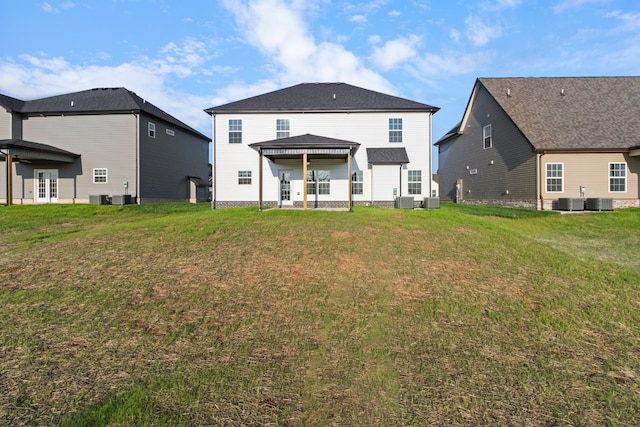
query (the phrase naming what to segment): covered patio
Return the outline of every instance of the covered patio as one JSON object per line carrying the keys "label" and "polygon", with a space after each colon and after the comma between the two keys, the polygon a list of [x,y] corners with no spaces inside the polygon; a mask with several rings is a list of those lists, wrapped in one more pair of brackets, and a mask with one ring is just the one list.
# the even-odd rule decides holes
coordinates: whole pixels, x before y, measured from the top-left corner
{"label": "covered patio", "polygon": [[354,142],[308,134],[249,144],[250,147],[257,151],[259,158],[259,185],[258,208],[261,212],[263,208],[263,158],[265,157],[274,163],[278,160],[299,160],[302,167],[302,176],[306,186],[303,190],[303,209],[308,209],[308,201],[306,185],[307,169],[310,162],[315,159],[336,159],[345,161],[348,166],[347,177],[348,181],[346,198],[347,202],[346,208],[351,210],[352,206],[351,181],[352,171],[352,159],[361,144]]}
{"label": "covered patio", "polygon": [[69,163],[73,163],[80,155],[48,145],[19,139],[8,139],[6,140],[0,140],[0,161],[6,162],[6,203],[8,206],[13,204],[13,163],[18,162],[28,164],[34,161],[47,161]]}

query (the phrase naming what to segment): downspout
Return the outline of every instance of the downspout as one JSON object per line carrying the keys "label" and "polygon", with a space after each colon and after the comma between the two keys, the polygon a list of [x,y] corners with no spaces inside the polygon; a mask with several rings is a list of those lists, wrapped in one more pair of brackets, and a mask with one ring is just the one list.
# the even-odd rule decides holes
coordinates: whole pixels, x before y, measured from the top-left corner
{"label": "downspout", "polygon": [[539,184],[535,187],[538,194],[536,196],[539,201],[540,205],[540,210],[543,211],[545,210],[542,195],[542,186],[543,184],[541,174],[542,176],[542,158],[546,152],[542,151],[542,152],[538,154],[538,160],[536,178]]}
{"label": "downspout", "polygon": [[216,194],[217,180],[216,172],[217,170],[216,166],[217,164],[215,160],[216,158],[216,115],[212,113],[212,175],[212,209],[216,209],[216,202],[217,198]]}
{"label": "downspout", "polygon": [[136,191],[136,202],[139,206],[141,204],[140,183],[140,148],[140,115],[135,113],[134,114],[135,119],[136,123],[135,130],[136,151],[135,168],[136,181],[135,185]]}

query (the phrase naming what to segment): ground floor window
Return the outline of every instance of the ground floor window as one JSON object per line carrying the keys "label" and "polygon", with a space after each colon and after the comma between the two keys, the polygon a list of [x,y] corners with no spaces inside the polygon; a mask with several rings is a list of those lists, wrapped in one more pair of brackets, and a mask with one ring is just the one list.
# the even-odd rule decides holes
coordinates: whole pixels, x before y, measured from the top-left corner
{"label": "ground floor window", "polygon": [[107,183],[107,181],[108,173],[107,168],[94,168],[93,171],[93,183]]}
{"label": "ground floor window", "polygon": [[609,163],[609,192],[626,192],[626,163]]}
{"label": "ground floor window", "polygon": [[352,194],[358,195],[362,195],[363,193],[363,171],[357,171],[352,174],[352,182],[351,184]]}
{"label": "ground floor window", "polygon": [[250,171],[238,171],[238,184],[243,185],[250,185],[252,180],[252,172]]}
{"label": "ground floor window", "polygon": [[563,192],[563,163],[546,163],[546,192]]}
{"label": "ground floor window", "polygon": [[421,187],[421,170],[408,170],[408,194],[413,195],[422,194]]}
{"label": "ground floor window", "polygon": [[307,183],[306,181],[307,194],[330,195],[330,171],[322,170],[308,170],[307,173]]}

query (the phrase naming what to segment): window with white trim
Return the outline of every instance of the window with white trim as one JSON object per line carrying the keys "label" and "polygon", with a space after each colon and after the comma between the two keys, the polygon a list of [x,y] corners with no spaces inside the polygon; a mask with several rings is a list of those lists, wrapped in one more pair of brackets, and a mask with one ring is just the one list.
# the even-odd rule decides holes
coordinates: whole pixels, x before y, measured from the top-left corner
{"label": "window with white trim", "polygon": [[287,138],[290,136],[290,124],[288,119],[277,119],[276,122],[276,139]]}
{"label": "window with white trim", "polygon": [[252,172],[250,171],[238,171],[238,184],[241,185],[250,185],[252,180]]}
{"label": "window with white trim", "polygon": [[626,192],[626,163],[609,163],[609,192]]}
{"label": "window with white trim", "polygon": [[413,195],[422,194],[421,187],[421,170],[408,170],[408,194]]}
{"label": "window with white trim", "polygon": [[403,118],[389,118],[389,143],[403,143]]}
{"label": "window with white trim", "polygon": [[108,172],[107,168],[94,168],[93,171],[93,183],[107,183],[108,176]]}
{"label": "window with white trim", "polygon": [[330,195],[330,171],[326,170],[307,170],[307,194],[318,195]]}
{"label": "window with white trim", "polygon": [[242,143],[242,119],[229,119],[229,143],[240,144]]}
{"label": "window with white trim", "polygon": [[357,171],[352,173],[352,183],[351,181],[352,194],[358,195],[362,195],[363,193],[363,171]]}
{"label": "window with white trim", "polygon": [[563,163],[546,163],[546,192],[563,192]]}
{"label": "window with white trim", "polygon": [[148,122],[148,136],[151,138],[155,138],[156,134],[156,128],[155,123],[151,122]]}
{"label": "window with white trim", "polygon": [[492,147],[492,128],[491,124],[489,124],[483,127],[483,149],[487,149]]}

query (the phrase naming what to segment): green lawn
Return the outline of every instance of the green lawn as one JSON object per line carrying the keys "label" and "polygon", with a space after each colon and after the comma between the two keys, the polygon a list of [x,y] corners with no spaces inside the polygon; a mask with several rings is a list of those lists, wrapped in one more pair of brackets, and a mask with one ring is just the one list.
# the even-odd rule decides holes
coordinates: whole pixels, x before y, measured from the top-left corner
{"label": "green lawn", "polygon": [[352,212],[234,209],[210,211],[209,205],[174,204],[150,206],[0,206],[0,425],[127,425],[384,426],[433,425],[638,425],[640,409],[640,209],[629,209],[603,213],[570,214],[443,204],[439,210],[356,209]]}

